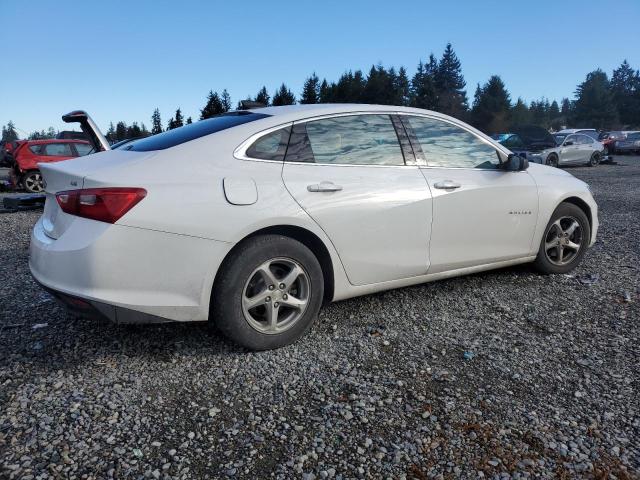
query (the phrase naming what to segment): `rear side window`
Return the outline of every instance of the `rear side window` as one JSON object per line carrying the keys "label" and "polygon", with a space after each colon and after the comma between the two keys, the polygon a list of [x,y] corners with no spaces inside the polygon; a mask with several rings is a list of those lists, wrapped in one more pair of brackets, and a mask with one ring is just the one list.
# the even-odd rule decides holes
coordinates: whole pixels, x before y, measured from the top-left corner
{"label": "rear side window", "polygon": [[499,166],[500,160],[496,149],[476,136],[460,127],[441,120],[422,117],[409,117],[409,123],[429,166],[448,168],[471,168],[494,169]]}
{"label": "rear side window", "polygon": [[286,161],[306,162],[328,164],[376,165],[404,165],[404,160],[396,132],[389,116],[385,115],[350,115],[306,122],[294,126],[287,154]]}
{"label": "rear side window", "polygon": [[162,150],[211,134],[240,125],[264,118],[270,115],[245,111],[224,114],[200,121],[178,128],[138,140],[130,144],[122,147],[123,150],[144,151]]}
{"label": "rear side window", "polygon": [[75,143],[74,145],[76,149],[79,156],[84,156],[89,154],[92,153],[93,149],[92,145],[81,143]]}
{"label": "rear side window", "polygon": [[47,156],[73,156],[73,152],[72,152],[70,144],[66,143],[53,143],[49,144],[45,144],[42,149],[41,154]]}
{"label": "rear side window", "polygon": [[246,156],[257,159],[282,161],[284,158],[291,130],[290,127],[286,127],[267,134],[261,137],[252,144],[246,151]]}

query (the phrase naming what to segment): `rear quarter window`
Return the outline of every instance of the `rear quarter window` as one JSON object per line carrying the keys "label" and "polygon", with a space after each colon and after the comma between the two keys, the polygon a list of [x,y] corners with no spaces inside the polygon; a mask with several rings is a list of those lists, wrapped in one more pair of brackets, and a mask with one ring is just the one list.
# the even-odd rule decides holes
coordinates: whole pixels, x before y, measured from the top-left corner
{"label": "rear quarter window", "polygon": [[150,151],[166,149],[211,134],[240,125],[268,117],[269,115],[247,111],[245,112],[235,112],[224,114],[200,121],[175,129],[171,130],[135,141],[128,145],[121,147],[122,150],[141,151]]}

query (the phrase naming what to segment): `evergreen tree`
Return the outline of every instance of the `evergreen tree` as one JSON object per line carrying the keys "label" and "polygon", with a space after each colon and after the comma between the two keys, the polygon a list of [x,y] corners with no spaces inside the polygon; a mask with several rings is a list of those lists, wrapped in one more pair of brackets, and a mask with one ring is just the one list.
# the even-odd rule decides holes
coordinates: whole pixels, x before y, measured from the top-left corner
{"label": "evergreen tree", "polygon": [[362,96],[362,103],[373,104],[383,104],[388,105],[392,104],[394,97],[393,91],[394,85],[395,69],[388,71],[380,64],[377,66],[372,66],[367,77]]}
{"label": "evergreen tree", "polygon": [[127,139],[127,126],[125,122],[121,121],[117,122],[115,131],[116,141],[119,141]]}
{"label": "evergreen tree", "polygon": [[296,101],[295,96],[287,86],[283,83],[280,87],[275,93],[273,97],[272,106],[294,105]]}
{"label": "evergreen tree", "polygon": [[394,80],[394,97],[392,103],[392,105],[408,106],[410,99],[410,84],[405,67],[400,67],[397,75]]}
{"label": "evergreen tree", "polygon": [[471,113],[472,123],[479,129],[488,133],[498,133],[507,131],[509,123],[509,115],[511,107],[510,96],[505,87],[504,83],[499,76],[493,75],[482,88],[478,85],[474,98],[473,108]]}
{"label": "evergreen tree", "polygon": [[435,83],[435,75],[438,67],[438,63],[434,55],[430,53],[429,61],[426,65],[421,61],[419,62],[416,73],[412,79],[411,84],[411,96],[410,105],[414,107],[433,110],[436,110],[438,106],[438,101]]}
{"label": "evergreen tree", "polygon": [[[239,101],[237,105],[237,110],[243,110],[245,109],[242,104],[242,101]],[[244,100],[247,101],[253,101],[250,96],[246,96],[248,97]]]}
{"label": "evergreen tree", "polygon": [[190,116],[188,117],[187,117],[186,121],[186,125],[192,124],[192,117]]}
{"label": "evergreen tree", "polygon": [[232,107],[231,98],[226,88],[224,88],[221,97],[222,106],[223,108],[223,112],[227,112],[231,110]]}
{"label": "evergreen tree", "polygon": [[142,137],[146,137],[150,135],[150,133],[144,123],[141,123],[141,135]]}
{"label": "evergreen tree", "polygon": [[156,108],[153,113],[152,118],[151,116],[152,122],[152,127],[151,134],[154,135],[162,132],[163,131],[160,113],[158,108]]}
{"label": "evergreen tree", "polygon": [[116,134],[115,127],[113,123],[114,122],[110,122],[109,128],[105,136],[105,137],[110,144],[112,144],[116,142]]}
{"label": "evergreen tree", "polygon": [[514,126],[527,125],[531,123],[531,116],[528,107],[524,101],[519,97],[514,105],[511,110],[510,116],[511,120],[511,125]]}
{"label": "evergreen tree", "polygon": [[617,112],[613,100],[613,96],[610,89],[610,83],[605,72],[599,69],[587,74],[585,81],[578,86],[576,91],[575,112],[574,112],[576,127],[581,128],[609,128],[617,122]]}
{"label": "evergreen tree", "polygon": [[311,76],[306,79],[303,87],[303,91],[301,95],[300,102],[302,104],[314,104],[319,103],[320,88],[319,84],[319,80],[317,76],[314,72]]}
{"label": "evergreen tree", "polygon": [[434,77],[435,85],[438,97],[438,111],[459,118],[463,118],[468,110],[468,104],[465,89],[466,83],[462,74],[461,67],[461,63],[454,52],[450,43],[448,43],[440,61]]}
{"label": "evergreen tree", "polygon": [[126,138],[130,139],[134,138],[138,138],[142,136],[142,131],[140,127],[137,122],[133,122],[132,125],[127,128],[127,131]]}
{"label": "evergreen tree", "polygon": [[18,140],[19,137],[14,125],[13,121],[9,121],[6,126],[7,127],[3,126],[2,131],[2,140],[8,142],[12,142]]}
{"label": "evergreen tree", "polygon": [[640,125],[640,88],[640,73],[633,70],[625,59],[620,67],[614,70],[610,84],[614,103],[619,115],[619,120],[623,126]]}
{"label": "evergreen tree", "polygon": [[561,115],[566,116],[570,115],[571,111],[571,104],[568,98],[563,98],[561,102]]}
{"label": "evergreen tree", "polygon": [[223,103],[220,97],[217,92],[210,91],[207,98],[207,102],[205,106],[201,111],[200,121],[225,112]]}
{"label": "evergreen tree", "polygon": [[270,97],[265,86],[263,86],[256,96],[254,100],[255,101],[261,103],[266,106],[269,106]]}
{"label": "evergreen tree", "polygon": [[550,126],[553,130],[560,130],[564,122],[564,121],[560,113],[560,109],[558,104],[555,100],[551,103],[548,114]]}
{"label": "evergreen tree", "polygon": [[326,79],[323,79],[319,89],[319,103],[330,103],[331,101],[331,93],[332,93],[329,85]]}
{"label": "evergreen tree", "polygon": [[180,108],[178,108],[175,113],[173,128],[178,128],[183,126],[184,124],[184,119]]}

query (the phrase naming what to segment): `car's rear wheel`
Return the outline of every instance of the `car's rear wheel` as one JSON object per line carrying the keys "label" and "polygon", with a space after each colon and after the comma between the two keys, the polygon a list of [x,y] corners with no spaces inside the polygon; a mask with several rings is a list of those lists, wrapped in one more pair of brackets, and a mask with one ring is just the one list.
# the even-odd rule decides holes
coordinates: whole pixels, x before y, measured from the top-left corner
{"label": "car's rear wheel", "polygon": [[550,154],[547,158],[546,163],[547,165],[558,168],[559,164],[558,158],[556,154]]}
{"label": "car's rear wheel", "polygon": [[29,192],[32,193],[42,193],[44,190],[44,184],[42,175],[40,171],[35,170],[27,172],[23,177],[22,180],[23,187]]}
{"label": "car's rear wheel", "polygon": [[265,350],[285,346],[295,341],[309,329],[316,318],[322,302],[324,289],[322,270],[316,257],[305,245],[291,238],[278,235],[265,235],[251,238],[243,242],[225,261],[216,280],[211,300],[213,321],[222,333],[235,342],[252,350]]}
{"label": "car's rear wheel", "polygon": [[600,164],[601,158],[601,154],[598,152],[594,152],[590,158],[588,166],[594,167]]}
{"label": "car's rear wheel", "polygon": [[587,216],[581,208],[571,203],[562,203],[555,210],[545,230],[535,262],[536,268],[543,273],[550,274],[566,273],[574,269],[580,262],[586,251],[590,242],[590,226]]}

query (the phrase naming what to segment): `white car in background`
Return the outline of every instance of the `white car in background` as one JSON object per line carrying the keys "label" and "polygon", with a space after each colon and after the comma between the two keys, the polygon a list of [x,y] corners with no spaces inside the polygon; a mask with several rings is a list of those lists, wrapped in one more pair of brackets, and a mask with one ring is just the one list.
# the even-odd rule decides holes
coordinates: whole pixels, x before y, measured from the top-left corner
{"label": "white car in background", "polygon": [[563,171],[542,165],[532,165],[473,128],[451,117],[424,110],[391,106],[326,104],[278,107],[232,112],[137,141],[116,149],[65,162],[42,165],[47,197],[44,213],[33,229],[29,263],[34,278],[72,309],[86,313],[96,311],[116,322],[212,321],[232,340],[253,350],[276,348],[292,342],[310,328],[322,303],[531,261],[544,273],[566,273],[575,267],[595,240],[598,227],[597,207],[586,184]]}
{"label": "white car in background", "polygon": [[554,148],[544,150],[541,154],[546,165],[557,167],[569,165],[581,165],[598,166],[603,159],[604,155],[604,146],[600,141],[585,133],[572,133],[560,140],[559,145]]}

